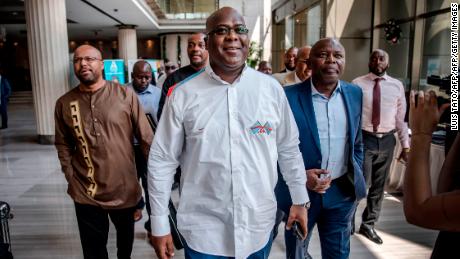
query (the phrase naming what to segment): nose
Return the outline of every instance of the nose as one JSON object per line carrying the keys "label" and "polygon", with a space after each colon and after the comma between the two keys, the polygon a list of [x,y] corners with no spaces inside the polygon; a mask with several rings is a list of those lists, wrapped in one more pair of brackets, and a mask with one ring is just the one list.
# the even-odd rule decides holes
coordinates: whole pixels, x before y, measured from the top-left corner
{"label": "nose", "polygon": [[230,29],[228,33],[226,38],[229,40],[232,40],[233,41],[238,39],[238,36],[235,30],[234,29]]}
{"label": "nose", "polygon": [[336,58],[334,57],[333,53],[329,53],[331,54],[327,55],[326,61],[331,62],[329,63],[334,63],[336,62]]}

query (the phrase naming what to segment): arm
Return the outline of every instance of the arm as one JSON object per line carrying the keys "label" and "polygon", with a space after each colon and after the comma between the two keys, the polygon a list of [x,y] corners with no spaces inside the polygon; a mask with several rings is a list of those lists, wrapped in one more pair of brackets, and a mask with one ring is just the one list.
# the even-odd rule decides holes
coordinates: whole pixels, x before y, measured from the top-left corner
{"label": "arm", "polygon": [[445,193],[433,196],[431,188],[429,166],[429,156],[431,141],[431,134],[435,129],[443,110],[448,106],[444,106],[438,111],[436,97],[434,93],[426,94],[426,97],[421,91],[418,97],[418,103],[416,107],[415,102],[415,94],[411,91],[410,108],[410,125],[413,132],[411,147],[411,151],[405,175],[404,184],[404,210],[406,218],[409,223],[427,228],[450,231],[460,231],[460,225],[460,195],[459,191]]}
{"label": "arm", "polygon": [[410,144],[409,143],[409,138],[408,129],[407,125],[404,120],[406,113],[407,107],[404,89],[404,86],[398,82],[399,84],[400,92],[399,97],[397,103],[397,108],[396,112],[395,125],[402,148],[402,150],[398,158],[399,161],[407,162],[408,158]]}
{"label": "arm", "polygon": [[145,157],[147,158],[149,153],[153,137],[153,131],[150,125],[143,109],[139,102],[137,95],[135,94],[133,90],[129,89],[130,95],[132,106],[131,115],[134,134],[138,142]]}
{"label": "arm", "polygon": [[439,176],[438,185],[437,189],[438,193],[442,193],[452,191],[454,187],[454,180],[453,182],[454,177],[458,177],[460,174],[460,164],[457,160],[460,156],[460,134],[457,133],[455,140],[445,160]]}
{"label": "arm", "polygon": [[72,176],[73,172],[73,168],[71,163],[73,154],[75,150],[76,145],[72,137],[72,134],[68,132],[68,129],[64,122],[63,118],[62,103],[58,101],[55,107],[55,146],[57,150],[58,156],[61,166],[62,171],[66,178],[68,182]]}
{"label": "arm", "polygon": [[359,120],[356,125],[358,126],[356,138],[354,142],[354,148],[357,159],[358,158],[357,162],[360,168],[363,169],[364,153],[364,147],[362,135],[362,94],[363,96],[362,91],[360,87],[359,96],[359,101],[360,105],[359,112],[360,110]]}
{"label": "arm", "polygon": [[[296,123],[284,93],[282,93],[282,97],[280,101],[280,123],[277,130],[276,137],[278,153],[278,161],[283,178],[284,178],[289,189],[293,204],[303,204],[309,201],[308,194],[305,187],[306,179],[304,163],[298,146],[299,142],[299,136]],[[303,233],[307,234],[307,213],[306,209],[300,206],[293,205],[290,210],[289,217],[286,225],[289,230],[292,225],[295,220],[300,223]]]}
{"label": "arm", "polygon": [[151,220],[152,228],[152,238],[151,240],[159,258],[168,258],[173,256],[172,239],[170,233],[170,227],[168,217],[169,213],[168,204],[170,198],[173,179],[176,169],[179,165],[179,160],[183,147],[185,139],[182,121],[182,117],[175,106],[173,98],[169,98],[165,106],[164,115],[164,119],[160,121],[150,152],[148,162],[148,190],[152,212]]}

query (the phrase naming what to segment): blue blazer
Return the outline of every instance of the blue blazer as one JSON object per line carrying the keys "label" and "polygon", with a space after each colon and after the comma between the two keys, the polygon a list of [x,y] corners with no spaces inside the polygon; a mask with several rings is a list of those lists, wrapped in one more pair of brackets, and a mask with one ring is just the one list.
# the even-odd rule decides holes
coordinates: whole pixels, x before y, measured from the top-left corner
{"label": "blue blazer", "polygon": [[[318,131],[312,99],[311,83],[310,79],[303,82],[286,88],[285,92],[295,119],[299,132],[299,138],[300,142],[299,147],[303,158],[305,169],[321,168],[322,157]],[[349,145],[350,149],[349,166],[349,173],[353,172],[350,183],[353,183],[356,199],[359,200],[366,196],[366,186],[363,173],[363,165],[364,155],[361,128],[362,100],[362,90],[357,86],[340,80],[343,98],[345,103],[349,129]],[[278,207],[288,213],[292,203],[288,189],[286,184],[280,173],[278,173],[278,182],[275,188],[275,192],[278,202]]]}

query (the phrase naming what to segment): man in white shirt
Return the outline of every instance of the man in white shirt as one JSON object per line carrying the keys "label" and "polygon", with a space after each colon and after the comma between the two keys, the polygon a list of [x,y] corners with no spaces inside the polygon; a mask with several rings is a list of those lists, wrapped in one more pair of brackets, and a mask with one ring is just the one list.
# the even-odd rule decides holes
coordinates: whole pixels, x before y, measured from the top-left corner
{"label": "man in white shirt", "polygon": [[224,7],[213,13],[207,20],[207,46],[211,63],[197,73],[178,84],[170,91],[149,157],[149,190],[152,212],[152,243],[159,258],[171,258],[174,254],[168,219],[168,203],[175,170],[179,164],[182,169],[179,206],[177,216],[178,227],[186,242],[185,249],[185,258],[214,258],[220,256],[238,258],[268,258],[271,242],[271,233],[274,223],[277,204],[273,190],[277,181],[277,162],[288,185],[293,202],[287,224],[288,229],[297,221],[302,232],[306,234],[308,195],[305,188],[306,176],[301,154],[298,147],[298,131],[283,89],[272,77],[258,72],[246,66],[245,61],[248,55],[249,35],[243,18],[234,8]]}
{"label": "man in white shirt", "polygon": [[[399,157],[402,160],[407,161],[409,149],[409,140],[407,124],[404,121],[406,110],[406,103],[404,87],[400,81],[394,78],[389,76],[386,72],[389,66],[389,55],[383,50],[377,49],[372,52],[369,61],[369,73],[353,80],[353,83],[361,87],[363,91],[363,99],[362,122],[363,138],[365,155],[364,156],[364,173],[369,190],[367,198],[367,206],[362,215],[362,222],[359,232],[375,243],[382,244],[383,240],[379,237],[374,228],[380,213],[384,192],[384,188],[393,158],[393,154],[396,142],[394,135],[397,131],[403,150]],[[354,220],[352,228],[354,232]]]}

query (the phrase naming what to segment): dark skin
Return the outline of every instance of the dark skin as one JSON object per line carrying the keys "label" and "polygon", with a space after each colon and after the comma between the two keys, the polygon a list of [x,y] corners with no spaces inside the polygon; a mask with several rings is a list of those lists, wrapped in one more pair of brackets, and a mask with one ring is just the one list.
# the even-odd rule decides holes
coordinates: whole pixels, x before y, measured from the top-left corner
{"label": "dark skin", "polygon": [[307,64],[310,53],[311,48],[310,46],[306,46],[299,49],[298,52],[296,59],[296,65],[295,69],[297,77],[303,82],[304,81],[311,77],[311,71],[308,66]]}
{"label": "dark skin", "polygon": [[[234,30],[230,30],[229,34],[223,35],[218,35],[214,33],[209,34],[206,44],[209,54],[210,65],[215,73],[223,80],[229,83],[233,83],[241,74],[244,68],[248,53],[249,38],[247,34],[237,34]],[[236,26],[246,24],[243,18],[235,9],[228,7],[223,7],[215,12],[207,19],[206,26],[207,31],[210,32],[221,26],[225,26],[234,29]],[[174,248],[171,233],[163,236],[152,236],[150,240],[159,259],[168,259],[174,257]],[[307,233],[307,210],[302,206],[292,205],[286,226],[289,230],[295,221],[299,222],[300,226],[305,238]]]}
{"label": "dark skin", "polygon": [[298,49],[295,47],[290,47],[286,52],[284,56],[284,63],[287,70],[291,71],[295,70],[296,66],[296,58],[298,54]]}
{"label": "dark skin", "polygon": [[136,91],[137,92],[142,92],[147,89],[152,79],[152,70],[150,65],[148,62],[141,60],[142,61],[138,61],[134,64],[133,71],[131,75],[133,79],[132,83],[133,87]]}
{"label": "dark skin", "polygon": [[345,49],[337,40],[330,38],[325,38],[315,43],[310,52],[308,63],[308,67],[310,67],[312,71],[312,77],[313,83],[316,89],[327,97],[329,98],[337,86],[339,79],[342,75],[345,68]]}
{"label": "dark skin", "polygon": [[[330,38],[326,38],[319,41],[311,48],[309,58],[307,62],[308,67],[311,68],[312,74],[312,80],[315,87],[322,94],[329,98],[337,87],[339,79],[343,73],[345,66],[345,51],[342,45],[337,40]],[[310,169],[306,171],[307,177],[307,188],[318,193],[325,193],[330,186],[331,182],[330,172],[323,169]]]}
{"label": "dark skin", "polygon": [[74,68],[75,74],[80,81],[79,89],[83,91],[93,92],[103,87],[106,83],[102,76],[103,64],[102,58],[101,54],[99,50],[89,45],[81,45],[75,50],[74,57]]}
{"label": "dark skin", "polygon": [[[245,65],[249,50],[249,38],[247,34],[238,34],[232,31],[228,35],[222,35],[212,34],[208,35],[207,46],[210,57],[210,64],[214,72],[225,81],[232,84],[240,75]],[[245,25],[245,22],[242,16],[232,8],[224,7],[212,14],[208,19],[206,23],[206,30],[209,32],[220,26],[226,26],[233,28],[238,25]]]}
{"label": "dark skin", "polygon": [[272,74],[272,68],[270,64],[266,61],[261,61],[258,66],[258,71],[262,72],[263,73],[270,75]]}
{"label": "dark skin", "polygon": [[191,35],[189,39],[188,38],[187,53],[190,60],[190,64],[194,69],[199,70],[203,68],[206,64],[208,59],[208,51],[206,50],[206,46],[205,39],[206,35],[203,33],[198,33]]}
{"label": "dark skin", "polygon": [[[368,68],[369,66],[369,71],[379,77],[385,75],[386,72],[389,67],[389,57],[388,53],[383,50],[379,49],[375,49],[372,53],[369,59]],[[405,148],[404,148],[400,154],[398,160],[405,162],[409,161],[408,160],[409,150],[411,149]]]}

